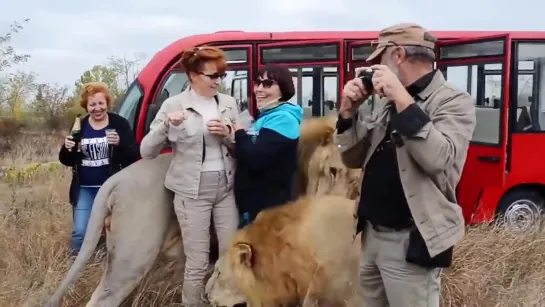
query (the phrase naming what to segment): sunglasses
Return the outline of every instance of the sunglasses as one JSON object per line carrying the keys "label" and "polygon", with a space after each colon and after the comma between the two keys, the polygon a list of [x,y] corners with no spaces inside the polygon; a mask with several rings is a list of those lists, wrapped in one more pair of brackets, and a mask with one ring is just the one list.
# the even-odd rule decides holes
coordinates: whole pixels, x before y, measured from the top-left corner
{"label": "sunglasses", "polygon": [[205,76],[213,80],[218,79],[223,79],[225,78],[227,74],[225,73],[221,73],[207,74],[200,72],[200,74]]}
{"label": "sunglasses", "polygon": [[263,85],[264,88],[269,88],[275,84],[277,82],[271,79],[266,79],[262,80],[260,79],[256,79],[254,82],[256,87],[260,87],[258,86]]}

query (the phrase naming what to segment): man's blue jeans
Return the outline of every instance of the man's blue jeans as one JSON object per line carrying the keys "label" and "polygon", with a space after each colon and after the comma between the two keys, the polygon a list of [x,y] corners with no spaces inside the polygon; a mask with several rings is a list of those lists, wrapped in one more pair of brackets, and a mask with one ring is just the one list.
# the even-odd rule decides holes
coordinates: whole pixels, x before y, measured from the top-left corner
{"label": "man's blue jeans", "polygon": [[72,255],[76,256],[79,252],[84,239],[91,211],[94,200],[99,189],[99,187],[80,187],[77,201],[76,205],[74,209],[73,226],[71,243]]}

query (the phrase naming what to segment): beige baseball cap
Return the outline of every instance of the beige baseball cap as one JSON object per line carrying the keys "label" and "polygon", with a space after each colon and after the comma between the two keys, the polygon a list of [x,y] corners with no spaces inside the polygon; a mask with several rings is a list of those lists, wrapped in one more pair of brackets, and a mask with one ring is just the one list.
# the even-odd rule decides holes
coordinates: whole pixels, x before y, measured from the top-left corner
{"label": "beige baseball cap", "polygon": [[378,40],[371,43],[377,45],[376,49],[367,59],[368,62],[372,62],[378,58],[388,46],[420,46],[434,49],[437,39],[425,29],[421,26],[415,23],[400,23],[384,29],[379,32]]}

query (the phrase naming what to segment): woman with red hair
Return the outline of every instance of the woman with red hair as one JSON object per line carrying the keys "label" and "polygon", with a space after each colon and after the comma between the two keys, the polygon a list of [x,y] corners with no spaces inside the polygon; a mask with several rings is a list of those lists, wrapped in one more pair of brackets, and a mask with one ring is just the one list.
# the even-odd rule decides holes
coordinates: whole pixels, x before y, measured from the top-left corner
{"label": "woman with red hair", "polygon": [[80,145],[76,147],[72,135],[66,136],[59,153],[59,159],[62,164],[72,168],[72,179],[70,187],[69,199],[73,207],[73,226],[71,243],[72,257],[77,255],[83,242],[94,199],[101,185],[111,176],[139,159],[139,149],[128,122],[125,118],[107,111],[111,105],[112,101],[107,85],[101,82],[90,82],[83,85],[80,96],[80,104],[88,114],[81,119],[81,140],[77,140]]}
{"label": "woman with red hair", "polygon": [[165,100],[150,126],[150,131],[141,142],[141,154],[143,158],[155,158],[168,143],[172,145],[174,154],[165,179],[165,187],[174,192],[174,208],[181,228],[184,250],[186,257],[182,294],[182,303],[186,306],[204,306],[202,299],[205,275],[207,274],[210,249],[210,225],[213,218],[218,239],[220,255],[225,249],[238,225],[238,211],[235,203],[233,191],[235,160],[231,151],[234,147],[233,129],[229,127],[230,120],[238,116],[238,108],[233,97],[218,92],[219,85],[225,76],[226,59],[222,50],[215,47],[196,47],[182,53],[181,63],[190,80],[190,87],[181,93]]}

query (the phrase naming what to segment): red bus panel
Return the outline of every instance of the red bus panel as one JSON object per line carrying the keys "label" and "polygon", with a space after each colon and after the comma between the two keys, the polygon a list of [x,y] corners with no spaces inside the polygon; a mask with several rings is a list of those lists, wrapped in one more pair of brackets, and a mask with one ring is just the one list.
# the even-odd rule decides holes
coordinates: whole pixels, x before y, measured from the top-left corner
{"label": "red bus panel", "polygon": [[509,98],[511,42],[509,34],[499,35],[439,42],[437,46],[437,68],[442,70],[448,80],[465,90],[464,85],[475,100],[476,108],[476,125],[472,140],[470,144],[458,189],[458,200],[463,210],[465,219],[468,223],[477,209],[485,189],[493,187],[503,187],[506,174],[508,124],[507,126]]}

